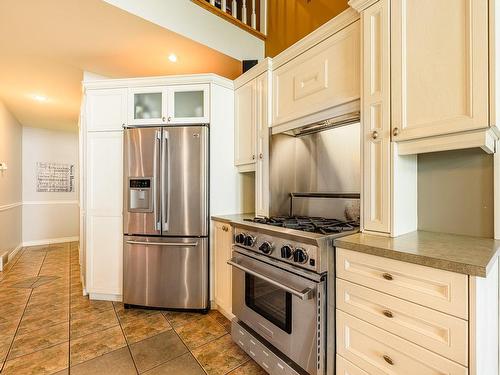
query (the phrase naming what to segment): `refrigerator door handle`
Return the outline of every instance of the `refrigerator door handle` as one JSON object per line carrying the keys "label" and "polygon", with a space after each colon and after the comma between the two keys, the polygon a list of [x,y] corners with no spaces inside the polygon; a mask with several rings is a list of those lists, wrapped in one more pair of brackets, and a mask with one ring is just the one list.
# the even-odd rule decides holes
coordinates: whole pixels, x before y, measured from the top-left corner
{"label": "refrigerator door handle", "polygon": [[167,130],[163,129],[162,142],[162,165],[161,170],[162,178],[161,176],[162,184],[161,188],[162,210],[162,232],[166,232],[169,230],[170,196],[170,168],[169,141],[169,135]]}
{"label": "refrigerator door handle", "polygon": [[154,190],[153,209],[155,217],[155,229],[161,232],[161,219],[159,207],[159,193],[161,190],[161,181],[159,180],[158,171],[159,165],[162,163],[159,163],[160,154],[161,136],[161,130],[157,130],[155,136],[154,154],[153,163],[153,171]]}
{"label": "refrigerator door handle", "polygon": [[153,242],[141,241],[126,241],[127,244],[140,245],[158,246],[183,247],[194,247],[198,246],[198,242],[186,243],[178,242],[180,243],[172,243]]}

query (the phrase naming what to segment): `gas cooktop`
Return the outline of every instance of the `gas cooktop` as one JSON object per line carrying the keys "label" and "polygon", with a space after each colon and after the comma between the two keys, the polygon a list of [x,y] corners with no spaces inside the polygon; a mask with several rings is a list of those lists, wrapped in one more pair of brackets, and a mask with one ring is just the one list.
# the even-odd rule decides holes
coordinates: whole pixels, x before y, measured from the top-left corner
{"label": "gas cooktop", "polygon": [[256,217],[252,219],[244,219],[247,221],[261,224],[265,224],[280,227],[327,235],[352,231],[359,229],[359,221],[354,220],[350,221],[337,219],[333,219],[318,217],[296,216],[276,216],[272,217]]}

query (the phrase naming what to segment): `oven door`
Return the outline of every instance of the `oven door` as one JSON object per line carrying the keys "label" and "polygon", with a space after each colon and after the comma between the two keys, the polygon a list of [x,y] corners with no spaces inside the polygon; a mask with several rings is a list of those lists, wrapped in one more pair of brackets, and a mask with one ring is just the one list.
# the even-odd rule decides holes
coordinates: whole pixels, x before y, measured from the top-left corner
{"label": "oven door", "polygon": [[[324,366],[324,335],[326,331],[322,324],[325,322],[324,313],[326,305],[325,282],[319,279],[315,281],[243,254],[233,250],[233,256],[228,262],[233,268],[232,272],[233,280],[233,314],[310,374],[322,373]],[[319,278],[315,273],[311,277]]]}

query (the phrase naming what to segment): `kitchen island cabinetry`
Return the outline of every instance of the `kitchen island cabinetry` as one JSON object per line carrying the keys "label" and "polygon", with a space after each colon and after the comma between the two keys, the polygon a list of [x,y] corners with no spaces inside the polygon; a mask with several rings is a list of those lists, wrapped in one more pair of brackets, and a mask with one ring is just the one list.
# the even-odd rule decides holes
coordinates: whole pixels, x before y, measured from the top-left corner
{"label": "kitchen island cabinetry", "polygon": [[213,253],[214,261],[214,300],[219,310],[220,310],[227,316],[231,316],[232,312],[232,278],[231,267],[226,262],[231,258],[233,238],[233,227],[228,222],[213,221],[214,235]]}

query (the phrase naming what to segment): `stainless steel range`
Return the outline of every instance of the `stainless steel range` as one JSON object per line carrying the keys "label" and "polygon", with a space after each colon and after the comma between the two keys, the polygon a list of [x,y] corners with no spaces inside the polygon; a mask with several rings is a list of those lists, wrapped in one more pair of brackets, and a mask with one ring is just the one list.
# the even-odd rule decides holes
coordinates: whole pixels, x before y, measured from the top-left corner
{"label": "stainless steel range", "polygon": [[[358,231],[358,217],[350,220],[307,217],[282,217],[260,218],[234,223],[235,231],[232,257],[228,262],[233,268],[233,313],[237,317],[233,321],[232,339],[237,343],[270,374],[326,374],[326,366],[327,308],[328,304],[327,287],[329,282],[329,271],[334,269],[334,258],[333,239],[345,235],[351,234]],[[334,275],[332,271],[330,279],[334,281]],[[327,344],[334,345],[334,341]]]}

